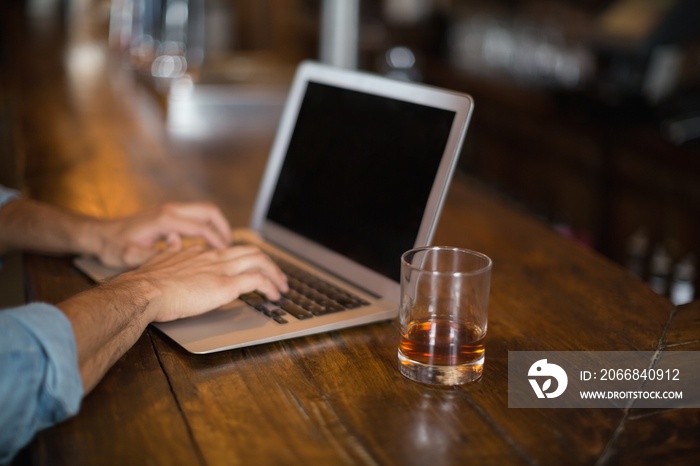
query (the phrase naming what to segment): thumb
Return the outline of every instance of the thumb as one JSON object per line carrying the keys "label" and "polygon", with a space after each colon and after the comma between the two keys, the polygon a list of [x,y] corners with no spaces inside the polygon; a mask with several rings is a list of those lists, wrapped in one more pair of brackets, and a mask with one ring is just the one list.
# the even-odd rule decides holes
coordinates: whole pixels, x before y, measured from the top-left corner
{"label": "thumb", "polygon": [[130,243],[124,250],[122,258],[123,265],[132,268],[141,265],[159,252],[158,248],[150,247],[145,247],[135,243]]}
{"label": "thumb", "polygon": [[183,243],[182,239],[179,234],[175,233],[176,232],[172,232],[167,235],[166,239],[167,249],[169,251],[174,252],[178,251],[182,249]]}
{"label": "thumb", "polygon": [[147,261],[157,254],[165,251],[176,252],[182,249],[183,243],[182,238],[176,233],[172,232],[167,235],[164,248],[162,241],[160,244],[145,246],[135,242],[130,242],[124,249],[122,256],[119,258],[121,263],[120,266],[125,266],[131,268],[139,266]]}

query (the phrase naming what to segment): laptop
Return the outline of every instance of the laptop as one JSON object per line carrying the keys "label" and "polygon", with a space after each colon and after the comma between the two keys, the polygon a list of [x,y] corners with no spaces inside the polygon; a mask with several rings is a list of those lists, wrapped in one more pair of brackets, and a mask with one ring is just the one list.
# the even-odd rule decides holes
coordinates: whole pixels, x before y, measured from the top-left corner
{"label": "laptop", "polygon": [[[309,61],[299,65],[288,95],[254,207],[250,227],[233,231],[234,242],[257,244],[282,264],[291,281],[317,280],[315,285],[302,284],[302,313],[295,304],[269,303],[254,293],[204,315],[152,325],[191,353],[207,353],[255,345],[392,319],[397,316],[400,284],[400,255],[409,249],[430,244],[473,111],[473,101],[468,95],[351,70],[336,68]],[[90,258],[76,258],[76,265],[98,282],[116,273]],[[336,295],[324,302],[318,283]]]}

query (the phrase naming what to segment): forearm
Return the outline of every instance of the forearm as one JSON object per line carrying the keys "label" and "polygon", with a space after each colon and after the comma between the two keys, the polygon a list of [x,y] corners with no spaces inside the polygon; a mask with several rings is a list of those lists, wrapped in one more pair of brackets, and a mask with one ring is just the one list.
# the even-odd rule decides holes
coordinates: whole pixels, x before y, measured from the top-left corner
{"label": "forearm", "polygon": [[154,295],[154,291],[145,280],[129,280],[118,277],[111,281],[66,300],[58,306],[68,317],[73,327],[78,353],[78,361],[84,388],[86,393],[92,389],[114,363],[136,342],[152,319],[148,314],[148,307]]}
{"label": "forearm", "polygon": [[113,363],[135,343],[149,323],[170,321],[202,314],[232,301],[244,293],[257,291],[276,301],[288,289],[286,277],[269,257],[253,246],[240,246],[222,250],[193,248],[184,250],[168,249],[140,267],[124,273],[107,282],[73,297],[58,305],[70,321],[74,332],[78,355],[78,361],[85,390],[90,391]]}
{"label": "forearm", "polygon": [[0,208],[0,253],[16,250],[29,250],[50,253],[91,253],[97,250],[99,237],[91,232],[97,228],[99,220],[86,216],[62,210],[58,208],[27,199],[17,199],[9,202]]}

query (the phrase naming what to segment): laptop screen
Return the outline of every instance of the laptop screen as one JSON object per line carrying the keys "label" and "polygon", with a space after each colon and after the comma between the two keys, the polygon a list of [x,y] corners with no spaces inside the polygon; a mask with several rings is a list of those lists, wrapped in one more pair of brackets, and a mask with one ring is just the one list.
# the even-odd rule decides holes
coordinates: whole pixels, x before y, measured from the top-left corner
{"label": "laptop screen", "polygon": [[314,241],[398,282],[400,254],[414,246],[424,211],[448,139],[455,112],[313,82],[309,82],[266,217],[279,225]]}

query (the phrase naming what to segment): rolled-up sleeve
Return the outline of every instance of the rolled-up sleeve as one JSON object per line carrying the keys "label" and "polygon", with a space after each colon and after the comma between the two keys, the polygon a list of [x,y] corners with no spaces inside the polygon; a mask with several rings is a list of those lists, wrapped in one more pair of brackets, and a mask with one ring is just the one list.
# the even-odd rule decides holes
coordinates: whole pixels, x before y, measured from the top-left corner
{"label": "rolled-up sleeve", "polygon": [[41,303],[34,303],[16,308],[0,311],[0,465],[9,462],[19,450],[31,440],[36,432],[66,419],[78,412],[83,394],[83,388],[77,358],[77,349],[70,321],[57,307]]}

